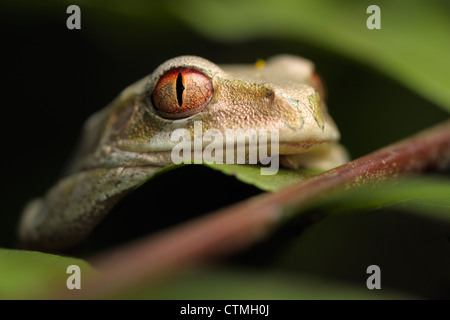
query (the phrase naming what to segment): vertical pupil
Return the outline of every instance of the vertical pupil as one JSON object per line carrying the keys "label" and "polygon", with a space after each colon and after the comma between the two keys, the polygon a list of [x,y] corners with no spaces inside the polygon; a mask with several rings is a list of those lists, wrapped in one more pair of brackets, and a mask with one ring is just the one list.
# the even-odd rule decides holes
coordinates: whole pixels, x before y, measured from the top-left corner
{"label": "vertical pupil", "polygon": [[183,92],[185,88],[183,85],[183,78],[181,73],[178,73],[177,79],[176,81],[176,85],[177,97],[178,105],[181,107],[183,103]]}

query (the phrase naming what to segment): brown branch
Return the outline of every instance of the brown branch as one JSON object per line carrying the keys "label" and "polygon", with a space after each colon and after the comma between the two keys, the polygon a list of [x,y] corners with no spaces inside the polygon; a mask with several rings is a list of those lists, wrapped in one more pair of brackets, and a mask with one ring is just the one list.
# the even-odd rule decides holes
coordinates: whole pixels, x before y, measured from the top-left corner
{"label": "brown branch", "polygon": [[[420,172],[430,167],[443,168],[450,164],[450,120],[405,140],[379,150],[342,166],[302,181],[277,192],[263,194],[173,228],[145,238],[94,258],[91,262],[101,273],[84,284],[81,298],[98,298],[131,287],[144,281],[150,282],[185,269],[240,250],[250,246],[266,236],[282,217],[283,208],[290,206],[301,207],[332,191],[342,188],[356,188],[363,185],[378,183],[402,174]],[[66,292],[56,297],[61,298],[75,298]]]}

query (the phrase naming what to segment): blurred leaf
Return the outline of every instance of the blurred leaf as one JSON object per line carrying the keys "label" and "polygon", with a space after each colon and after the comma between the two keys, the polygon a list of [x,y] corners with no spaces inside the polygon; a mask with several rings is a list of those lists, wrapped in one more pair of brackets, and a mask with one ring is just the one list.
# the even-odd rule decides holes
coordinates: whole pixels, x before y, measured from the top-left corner
{"label": "blurred leaf", "polygon": [[363,185],[356,189],[347,190],[342,189],[331,192],[305,206],[302,204],[300,207],[292,206],[285,208],[285,216],[288,220],[293,217],[299,216],[311,210],[318,210],[325,215],[329,215],[350,212],[356,212],[364,210],[374,210],[389,206],[400,209],[414,212],[419,215],[436,218],[445,221],[450,221],[450,180],[439,177],[430,177],[422,176],[416,177],[401,178],[377,185]]}
{"label": "blurred leaf", "polygon": [[287,0],[274,2],[270,0],[258,1],[213,1],[193,0],[167,2],[171,10],[199,32],[215,40],[223,40],[234,41],[255,38],[286,38],[309,42],[315,44],[370,65],[403,83],[414,91],[421,94],[429,100],[450,111],[450,64],[446,53],[450,52],[450,32],[449,5],[443,1],[376,1],[381,10],[381,30],[369,30],[366,26],[366,21],[370,15],[366,13],[368,6],[374,3],[367,1],[334,1],[330,0],[310,1]]}
{"label": "blurred leaf", "polygon": [[33,251],[13,250],[0,248],[0,299],[34,299],[43,298],[54,290],[68,290],[66,284],[67,278],[71,275],[66,273],[67,269],[70,265],[76,265],[80,267],[81,271],[81,279],[84,280],[89,276],[93,275],[94,271],[89,264],[80,259],[65,257]]}
{"label": "blurred leaf", "polygon": [[329,213],[349,212],[359,210],[371,210],[390,205],[394,205],[405,209],[412,210],[421,215],[427,216],[431,215],[446,220],[450,220],[450,182],[448,179],[433,177],[417,177],[413,178],[405,178],[384,185],[367,187],[345,192],[340,191],[333,195],[329,196],[319,205]]}
{"label": "blurred leaf", "polygon": [[187,299],[191,300],[202,299],[210,300],[229,299],[263,300],[270,299],[284,299],[288,300],[293,299],[411,299],[415,296],[391,290],[378,290],[371,291],[364,287],[360,287],[342,282],[315,277],[284,272],[259,271],[250,269],[222,268],[203,270],[176,277],[157,286],[136,288],[136,290],[119,296],[119,298],[146,299],[171,299],[180,300]]}

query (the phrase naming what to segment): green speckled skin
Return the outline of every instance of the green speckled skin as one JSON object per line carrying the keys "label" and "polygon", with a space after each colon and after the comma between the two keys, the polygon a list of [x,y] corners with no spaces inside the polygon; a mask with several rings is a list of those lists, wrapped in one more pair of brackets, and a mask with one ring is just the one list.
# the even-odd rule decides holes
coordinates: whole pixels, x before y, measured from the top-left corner
{"label": "green speckled skin", "polygon": [[[339,138],[339,133],[317,92],[309,82],[315,68],[310,61],[295,56],[281,55],[270,59],[264,64],[219,66],[200,57],[188,56],[177,57],[162,64],[149,76],[139,81],[123,91],[110,105],[92,116],[85,124],[82,142],[66,176],[58,182],[41,198],[30,202],[24,211],[19,230],[20,239],[26,246],[43,250],[57,251],[72,247],[83,241],[114,204],[126,193],[143,183],[159,169],[171,163],[170,152],[177,143],[170,140],[171,133],[177,128],[186,128],[193,135],[194,121],[202,121],[203,132],[209,129],[219,130],[224,134],[226,129],[279,129],[281,163],[288,167],[309,166],[323,169],[341,164],[347,160],[345,151],[336,142]],[[195,67],[211,78],[214,91],[212,98],[203,111],[185,119],[167,120],[158,115],[150,98],[156,83],[164,72],[175,67]]]}

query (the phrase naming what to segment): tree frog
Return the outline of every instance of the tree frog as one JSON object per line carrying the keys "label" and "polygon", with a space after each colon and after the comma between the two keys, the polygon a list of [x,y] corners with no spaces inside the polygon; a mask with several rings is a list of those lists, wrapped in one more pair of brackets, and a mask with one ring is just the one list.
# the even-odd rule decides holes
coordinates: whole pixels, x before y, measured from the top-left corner
{"label": "tree frog", "polygon": [[123,196],[147,181],[156,171],[171,164],[171,151],[176,143],[170,137],[174,130],[182,128],[193,134],[195,121],[201,121],[204,130],[212,129],[224,132],[228,129],[277,129],[279,133],[279,152],[281,165],[288,168],[304,167],[318,169],[328,169],[349,161],[346,151],[338,142],[339,132],[324,103],[322,86],[311,61],[293,55],[279,55],[252,65],[217,65],[203,58],[194,56],[180,56],[164,62],[151,74],[125,89],[110,105],[89,117],[84,126],[80,144],[66,174],[41,198],[32,200],[25,208],[19,226],[19,239],[28,247],[49,251],[59,251],[75,246],[87,238],[91,231]]}

